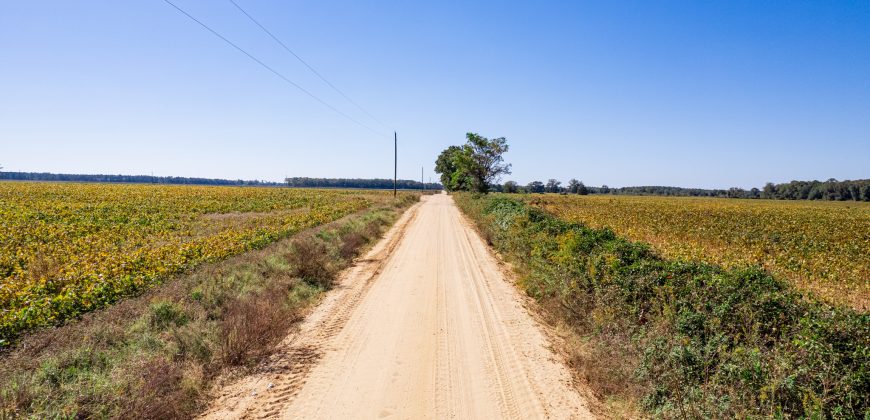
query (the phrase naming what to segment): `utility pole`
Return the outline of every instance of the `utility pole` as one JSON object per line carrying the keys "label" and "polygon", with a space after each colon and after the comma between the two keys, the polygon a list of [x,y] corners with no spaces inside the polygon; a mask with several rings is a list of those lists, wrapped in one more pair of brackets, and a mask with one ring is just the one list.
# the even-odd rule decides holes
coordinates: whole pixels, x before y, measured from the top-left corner
{"label": "utility pole", "polygon": [[397,192],[397,135],[395,131],[394,132],[394,199],[396,198]]}
{"label": "utility pole", "polygon": [[421,165],[421,194],[425,193],[424,174],[424,169]]}

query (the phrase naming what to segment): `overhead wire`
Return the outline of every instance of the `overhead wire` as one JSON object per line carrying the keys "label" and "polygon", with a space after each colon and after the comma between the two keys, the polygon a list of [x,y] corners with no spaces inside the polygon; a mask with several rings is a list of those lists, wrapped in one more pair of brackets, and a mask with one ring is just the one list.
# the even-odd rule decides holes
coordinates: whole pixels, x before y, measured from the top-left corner
{"label": "overhead wire", "polygon": [[252,22],[290,54],[294,57],[325,83],[366,115],[387,129],[387,125],[377,118],[358,103],[352,99],[346,94],[327,79],[312,66],[298,55],[276,36],[243,8],[234,0],[229,0],[234,6]]}
{"label": "overhead wire", "polygon": [[333,111],[354,123],[372,132],[381,136],[388,137],[387,135],[370,127],[338,109],[291,80],[250,53],[228,39],[169,0],[163,0],[168,4],[178,11],[204,28],[214,35],[245,55],[249,58],[275,75],[287,83],[293,86],[307,95]]}

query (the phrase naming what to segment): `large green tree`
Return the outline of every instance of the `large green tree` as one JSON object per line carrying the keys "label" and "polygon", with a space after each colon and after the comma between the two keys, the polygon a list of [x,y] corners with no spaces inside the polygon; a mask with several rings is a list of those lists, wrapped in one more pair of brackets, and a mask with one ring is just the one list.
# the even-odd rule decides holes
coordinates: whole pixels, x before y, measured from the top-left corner
{"label": "large green tree", "polygon": [[435,171],[440,174],[442,183],[448,191],[471,191],[483,193],[489,192],[491,185],[497,182],[502,175],[510,174],[511,165],[504,163],[503,154],[509,150],[505,137],[488,139],[476,133],[467,133],[465,145],[459,146],[450,146],[441,153],[436,160]]}
{"label": "large green tree", "polygon": [[442,184],[447,191],[464,190],[467,182],[464,178],[460,176],[458,168],[460,157],[464,149],[460,146],[450,146],[439,155],[436,161],[435,172],[440,174],[440,179]]}

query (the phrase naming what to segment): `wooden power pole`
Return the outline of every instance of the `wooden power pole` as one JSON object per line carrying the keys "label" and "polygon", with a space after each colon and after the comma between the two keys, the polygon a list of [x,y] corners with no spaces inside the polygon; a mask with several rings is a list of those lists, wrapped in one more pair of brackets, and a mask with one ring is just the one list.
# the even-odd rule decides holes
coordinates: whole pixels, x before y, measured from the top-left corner
{"label": "wooden power pole", "polygon": [[425,193],[424,174],[424,167],[421,166],[421,194],[424,193]]}
{"label": "wooden power pole", "polygon": [[394,132],[394,199],[396,198],[397,192],[397,135],[395,131]]}

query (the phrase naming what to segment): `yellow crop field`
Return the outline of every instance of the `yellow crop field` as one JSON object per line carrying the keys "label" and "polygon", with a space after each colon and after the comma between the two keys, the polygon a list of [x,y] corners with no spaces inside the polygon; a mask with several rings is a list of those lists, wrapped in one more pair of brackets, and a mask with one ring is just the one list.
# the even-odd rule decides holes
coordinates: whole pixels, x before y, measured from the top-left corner
{"label": "yellow crop field", "polygon": [[804,289],[812,291],[824,298],[863,310],[870,308],[870,203],[764,200],[596,195],[587,196],[532,195],[525,200],[561,218],[581,222],[591,227],[609,227],[621,236],[649,243],[668,258],[703,261],[730,267],[742,265],[759,265]]}
{"label": "yellow crop field", "polygon": [[200,263],[219,260],[266,244],[304,229],[326,223],[392,199],[390,191],[312,190],[277,188],[6,182],[0,182],[0,348],[23,331],[36,327],[51,325],[130,296]]}

